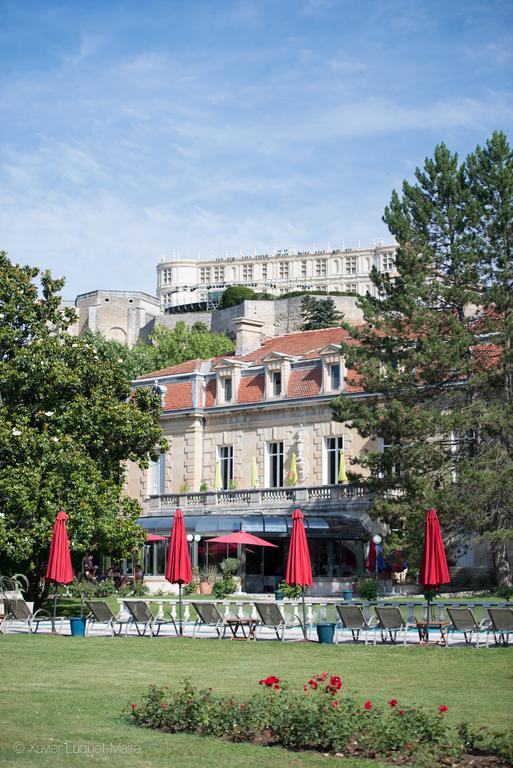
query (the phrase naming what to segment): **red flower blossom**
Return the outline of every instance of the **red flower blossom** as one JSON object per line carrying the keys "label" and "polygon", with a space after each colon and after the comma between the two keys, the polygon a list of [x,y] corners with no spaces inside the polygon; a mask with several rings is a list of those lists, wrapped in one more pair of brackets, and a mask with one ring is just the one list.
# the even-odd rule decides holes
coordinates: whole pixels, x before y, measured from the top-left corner
{"label": "red flower blossom", "polygon": [[273,686],[273,688],[277,690],[281,690],[281,686],[279,684],[275,683]]}
{"label": "red flower blossom", "polygon": [[439,713],[442,714],[443,714],[448,711],[448,707],[445,705],[440,705],[438,708]]}
{"label": "red flower blossom", "polygon": [[267,678],[259,680],[259,685],[264,685],[268,687],[272,687],[279,683],[279,678],[275,676],[268,676]]}
{"label": "red flower blossom", "polygon": [[388,701],[389,706],[393,708],[393,707],[397,707],[398,703],[397,699],[393,698]]}
{"label": "red flower blossom", "polygon": [[308,690],[309,690],[307,685],[304,685],[303,687],[304,691],[308,692]]}
{"label": "red flower blossom", "polygon": [[369,700],[364,703],[363,708],[367,710],[371,710],[373,706],[372,702]]}
{"label": "red flower blossom", "polygon": [[331,676],[329,682],[332,687],[337,690],[340,690],[342,686],[342,681],[340,677],[338,676]]}
{"label": "red flower blossom", "polygon": [[164,703],[162,705],[162,710],[166,711],[165,710],[167,709],[167,705],[168,704]]}
{"label": "red flower blossom", "polygon": [[318,683],[313,679],[311,679],[307,681],[308,685],[310,685],[313,690],[317,689],[318,685]]}
{"label": "red flower blossom", "polygon": [[328,674],[327,672],[322,672],[320,676],[320,681],[323,682],[327,678]]}
{"label": "red flower blossom", "polygon": [[337,708],[338,706],[338,701],[334,700],[332,704],[333,708]]}
{"label": "red flower blossom", "polygon": [[137,704],[133,703],[131,705],[131,709],[134,710],[137,708]]}
{"label": "red flower blossom", "polygon": [[405,711],[401,709],[400,711],[399,709],[399,715],[403,716],[405,713]]}

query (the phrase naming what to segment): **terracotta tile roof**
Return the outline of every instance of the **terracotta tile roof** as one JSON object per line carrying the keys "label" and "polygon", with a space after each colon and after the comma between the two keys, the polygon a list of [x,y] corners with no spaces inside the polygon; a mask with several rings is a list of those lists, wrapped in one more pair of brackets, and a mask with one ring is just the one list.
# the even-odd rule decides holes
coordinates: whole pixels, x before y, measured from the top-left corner
{"label": "terracotta tile roof", "polygon": [[290,373],[288,385],[288,398],[296,398],[316,396],[320,393],[322,382],[322,370],[321,365],[309,368],[301,368],[296,370],[292,369]]}
{"label": "terracotta tile roof", "polygon": [[167,388],[165,400],[164,409],[168,410],[172,410],[184,408],[191,408],[193,403],[192,392],[192,381],[184,381],[182,382],[171,382],[166,385]]}
{"label": "terracotta tile roof", "polygon": [[304,357],[315,357],[318,352],[330,343],[339,344],[349,336],[348,332],[341,328],[337,327],[320,330],[287,334],[282,336],[272,338],[264,341],[260,348],[238,359],[250,362],[256,362],[260,361],[272,352],[278,352],[289,355]]}
{"label": "terracotta tile roof", "polygon": [[482,369],[487,370],[493,367],[496,367],[502,356],[502,348],[494,344],[482,344],[482,345],[470,347],[473,359],[475,360]]}
{"label": "terracotta tile roof", "polygon": [[206,384],[205,399],[205,407],[213,407],[216,397],[216,380],[217,379],[213,378],[208,380]]}
{"label": "terracotta tile roof", "polygon": [[249,403],[262,401],[265,387],[264,374],[260,373],[252,376],[245,376],[241,377],[239,385],[237,403]]}
{"label": "terracotta tile roof", "polygon": [[168,375],[176,375],[184,373],[191,373],[199,369],[199,368],[203,360],[196,358],[173,366],[144,374],[138,377],[138,379],[159,378]]}

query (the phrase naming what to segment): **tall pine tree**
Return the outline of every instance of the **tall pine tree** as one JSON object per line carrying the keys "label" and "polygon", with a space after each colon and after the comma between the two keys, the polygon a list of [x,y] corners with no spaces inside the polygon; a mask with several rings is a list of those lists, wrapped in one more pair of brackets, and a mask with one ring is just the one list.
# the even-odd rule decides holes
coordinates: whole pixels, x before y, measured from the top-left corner
{"label": "tall pine tree", "polygon": [[353,424],[362,436],[379,438],[379,449],[366,454],[361,462],[368,487],[374,492],[373,513],[396,528],[404,527],[404,541],[414,555],[420,545],[419,525],[428,505],[439,508],[448,542],[458,548],[477,534],[486,537],[490,543],[497,579],[501,585],[513,582],[509,553],[513,536],[513,301],[513,154],[503,133],[494,133],[483,148],[479,147],[463,163],[442,144],[416,173],[416,184],[404,182],[401,196],[394,192],[383,217],[398,244],[396,262],[398,277],[375,271],[372,277],[378,296],[358,299],[367,324],[358,328],[347,326],[360,345],[342,345],[348,366],[356,369],[367,397],[359,399],[339,398],[334,404],[334,418]]}

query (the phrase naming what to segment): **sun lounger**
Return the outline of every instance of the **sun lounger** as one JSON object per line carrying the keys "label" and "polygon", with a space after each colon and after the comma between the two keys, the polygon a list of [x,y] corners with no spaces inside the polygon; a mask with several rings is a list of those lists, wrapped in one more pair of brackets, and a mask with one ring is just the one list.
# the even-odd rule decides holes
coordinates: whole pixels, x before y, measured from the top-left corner
{"label": "sun lounger", "polygon": [[[392,606],[380,607],[376,606],[375,610],[378,620],[378,628],[381,634],[381,638],[382,642],[387,642],[387,634],[391,643],[397,642],[397,636],[402,630],[403,636],[403,644],[406,645],[406,638],[408,629],[414,625],[404,620],[398,607]],[[374,645],[376,644],[377,632],[374,637]]]}
{"label": "sun lounger", "polygon": [[197,618],[193,628],[193,637],[196,637],[198,629],[202,626],[210,627],[214,628],[220,640],[225,637],[227,626],[217,607],[214,603],[204,602],[198,602],[200,601],[191,603],[197,615]]}
{"label": "sun lounger", "polygon": [[478,623],[472,610],[467,607],[447,607],[447,612],[451,622],[447,629],[447,646],[449,642],[450,633],[459,632],[463,633],[465,643],[470,644],[474,636],[476,636],[476,647],[479,647],[480,633],[488,630],[489,620],[485,619]]}
{"label": "sun lounger", "polygon": [[125,636],[131,624],[135,625],[135,627],[139,636],[144,636],[149,629],[150,637],[158,636],[162,626],[172,624],[178,636],[176,624],[172,616],[166,619],[154,617],[148,605],[143,601],[135,601],[129,600],[124,603],[130,615],[130,619],[126,627]]}
{"label": "sun lounger", "polygon": [[276,603],[263,603],[255,602],[254,604],[260,619],[258,625],[258,629],[266,627],[271,628],[275,631],[277,638],[282,641],[285,641],[285,634],[288,629],[299,628],[304,632],[303,623],[298,615],[294,615],[290,621],[287,621],[284,615]]}
{"label": "sun lounger", "polygon": [[123,625],[127,625],[132,622],[132,618],[120,618],[115,615],[106,601],[99,600],[95,601],[85,601],[90,613],[86,620],[86,636],[91,626],[98,624],[104,624],[110,632],[111,636],[120,635]]}
{"label": "sun lounger", "polygon": [[490,608],[486,608],[489,616],[490,622],[487,632],[487,646],[490,632],[494,634],[494,640],[497,645],[507,646],[509,643],[509,637],[513,632],[513,610],[510,608]]}
{"label": "sun lounger", "polygon": [[[0,628],[0,632],[7,633],[9,625],[16,623],[20,623],[24,625],[30,633],[38,631],[40,624],[45,624],[50,625],[52,631],[55,631],[55,622],[53,616],[45,610],[41,609],[33,612],[25,600],[20,596],[15,598],[4,598],[5,616]],[[61,632],[63,618],[59,617]]]}
{"label": "sun lounger", "polygon": [[378,628],[377,624],[378,620],[377,617],[373,617],[367,622],[360,606],[354,605],[336,605],[336,609],[339,619],[335,627],[335,641],[338,645],[345,629],[350,631],[354,642],[358,642],[361,631],[365,632],[365,643],[367,646],[368,638],[368,631],[376,632]]}

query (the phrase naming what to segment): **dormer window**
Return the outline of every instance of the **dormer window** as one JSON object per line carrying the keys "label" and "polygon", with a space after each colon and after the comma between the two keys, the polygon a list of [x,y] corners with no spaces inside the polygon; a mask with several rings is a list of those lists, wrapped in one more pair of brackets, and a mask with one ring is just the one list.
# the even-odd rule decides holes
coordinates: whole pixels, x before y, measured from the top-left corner
{"label": "dormer window", "polygon": [[225,403],[228,403],[232,401],[233,392],[232,383],[232,377],[225,377],[223,380],[223,398]]}
{"label": "dormer window", "polygon": [[322,373],[323,383],[322,390],[324,394],[338,393],[342,390],[345,373],[344,366],[344,362],[340,354],[340,347],[334,344],[330,344],[320,352],[322,363],[323,375]]}
{"label": "dormer window", "polygon": [[271,383],[272,395],[275,397],[279,397],[282,392],[282,376],[281,371],[273,371],[271,374]]}
{"label": "dormer window", "polygon": [[328,383],[330,390],[334,391],[338,391],[340,388],[340,363],[333,363],[328,365],[328,372],[327,370],[328,378]]}

